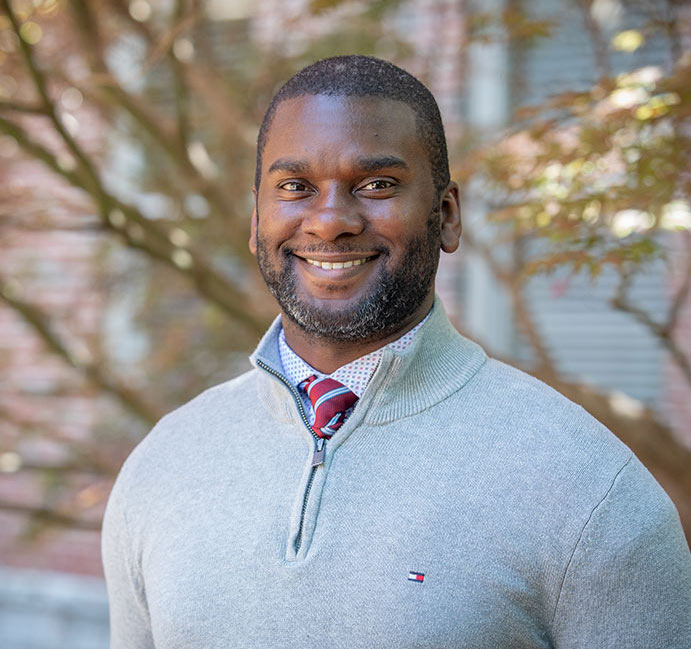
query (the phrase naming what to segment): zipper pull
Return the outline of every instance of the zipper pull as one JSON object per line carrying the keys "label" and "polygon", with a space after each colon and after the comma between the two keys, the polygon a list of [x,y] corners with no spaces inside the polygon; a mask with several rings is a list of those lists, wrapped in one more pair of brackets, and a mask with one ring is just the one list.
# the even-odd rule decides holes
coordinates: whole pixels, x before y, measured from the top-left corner
{"label": "zipper pull", "polygon": [[316,449],[313,455],[312,462],[312,467],[316,467],[323,464],[325,452],[326,438],[317,438]]}

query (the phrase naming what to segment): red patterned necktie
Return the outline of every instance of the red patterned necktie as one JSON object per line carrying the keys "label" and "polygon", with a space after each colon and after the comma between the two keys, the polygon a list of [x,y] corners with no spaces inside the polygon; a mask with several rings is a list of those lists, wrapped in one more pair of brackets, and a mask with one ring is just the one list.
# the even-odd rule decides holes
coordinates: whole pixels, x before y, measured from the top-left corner
{"label": "red patterned necktie", "polygon": [[312,429],[317,436],[328,439],[341,427],[344,422],[346,412],[354,406],[358,397],[345,386],[336,380],[327,377],[319,378],[314,374],[304,381],[300,385],[306,392],[314,408],[315,418]]}

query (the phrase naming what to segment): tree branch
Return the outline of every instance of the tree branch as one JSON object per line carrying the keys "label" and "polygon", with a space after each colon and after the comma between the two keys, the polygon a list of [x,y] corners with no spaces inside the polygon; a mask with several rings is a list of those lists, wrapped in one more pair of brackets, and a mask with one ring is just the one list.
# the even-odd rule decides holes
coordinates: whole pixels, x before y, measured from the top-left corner
{"label": "tree branch", "polygon": [[593,17],[591,11],[593,0],[579,0],[579,4],[584,22],[587,31],[592,45],[595,58],[595,65],[599,79],[611,77],[611,68],[609,62],[607,44],[603,38],[599,26]]}
{"label": "tree branch", "polygon": [[93,192],[100,192],[101,188],[98,175],[89,159],[66,129],[59,118],[53,102],[48,94],[46,78],[34,59],[32,48],[21,36],[20,27],[9,0],[0,0],[0,5],[4,8],[11,25],[18,39],[25,64],[33,81],[47,114],[61,138],[78,162],[86,176],[87,183]]}
{"label": "tree branch", "polygon": [[104,231],[104,226],[100,223],[70,226],[66,225],[34,224],[17,222],[11,219],[0,223],[0,228],[9,228],[16,230],[34,232],[71,232],[93,234],[102,234]]}
{"label": "tree branch", "polygon": [[[51,465],[34,462],[27,462],[20,454],[20,463],[16,470],[20,471],[24,470],[31,471],[64,474],[90,474],[101,477],[114,477],[123,459],[120,448],[113,454],[113,449],[105,445],[101,439],[87,442],[51,431],[48,437],[50,441],[60,444],[61,449],[69,457],[69,461],[59,465]],[[45,432],[40,422],[18,417],[15,413],[0,403],[0,419],[5,423],[10,423],[19,433],[22,438],[33,437],[45,437]],[[8,451],[12,448],[4,448],[3,451]]]}
{"label": "tree branch", "polygon": [[9,111],[47,116],[48,114],[44,106],[35,104],[31,104],[4,100],[0,102],[0,111]]}
{"label": "tree branch", "polygon": [[677,5],[681,6],[686,0],[645,0],[638,5],[643,11],[650,22],[655,26],[661,26],[665,33],[668,39],[670,50],[672,68],[679,62],[683,54],[682,37],[680,27],[680,19]]}
{"label": "tree branch", "polygon": [[14,503],[0,499],[0,511],[22,514],[38,521],[62,527],[90,531],[99,531],[101,527],[100,522],[81,519],[44,507],[34,506]]}
{"label": "tree branch", "polygon": [[91,475],[103,478],[114,478],[117,474],[117,469],[105,471],[98,467],[86,464],[74,463],[69,463],[58,465],[52,465],[40,463],[22,461],[20,466],[11,474],[26,471],[42,473],[52,473],[64,475]]}
{"label": "tree branch", "polygon": [[193,282],[201,294],[246,328],[254,336],[264,331],[266,323],[249,312],[245,307],[248,297],[206,262],[203,254],[197,251],[190,245],[183,248],[172,243],[171,234],[165,227],[143,216],[137,209],[118,200],[108,194],[97,179],[98,189],[93,193],[93,186],[88,186],[80,176],[65,168],[50,151],[33,141],[21,127],[10,121],[0,117],[0,130],[12,135],[23,150],[41,161],[75,186],[86,191],[96,203],[104,225],[110,230],[119,233],[130,247],[141,250],[161,261]]}
{"label": "tree branch", "polygon": [[526,337],[538,360],[538,366],[536,370],[547,376],[556,377],[558,374],[555,363],[548,349],[541,338],[536,324],[525,301],[521,273],[511,272],[498,261],[488,246],[477,239],[468,228],[464,228],[463,235],[463,242],[480,255],[488,265],[494,276],[508,291],[512,304],[518,327]]}
{"label": "tree branch", "polygon": [[691,291],[691,232],[685,230],[683,233],[686,245],[686,267],[682,282],[672,299],[669,309],[667,319],[665,326],[668,335],[672,336],[677,324],[680,313],[683,306],[686,302]]}
{"label": "tree branch", "polygon": [[[632,279],[631,272],[622,270],[620,274],[620,280],[615,294],[611,301],[612,306],[621,311],[631,314],[636,320],[642,324],[658,339],[671,355],[687,380],[691,386],[691,362],[680,347],[676,343],[669,328],[669,323],[661,324],[655,321],[645,310],[630,303],[628,295]],[[688,286],[684,294],[688,295]]]}
{"label": "tree branch", "polygon": [[[124,89],[109,72],[102,55],[100,46],[95,44],[93,34],[99,33],[98,25],[91,6],[83,0],[72,0],[71,5],[77,17],[76,23],[79,28],[86,47],[90,53],[88,58],[94,74],[94,79],[114,103],[128,112],[138,125],[166,154],[178,169],[180,179],[196,191],[202,194],[216,214],[226,218],[235,211],[233,207],[227,200],[219,185],[204,177],[192,161],[187,147],[188,133],[188,125],[182,125],[186,129],[184,141],[180,136],[180,123],[178,123],[178,136],[164,128],[166,120],[152,112],[150,102],[145,106]],[[249,253],[246,246],[235,240],[228,241],[236,255],[242,259],[249,259]],[[176,77],[176,83],[184,85],[184,77],[179,69],[180,76]],[[176,94],[181,97],[181,88],[177,85]],[[138,29],[143,30],[143,26],[137,22]],[[182,67],[176,58],[176,65]],[[150,40],[148,32],[144,31]]]}
{"label": "tree branch", "polygon": [[175,92],[175,101],[177,120],[177,135],[180,149],[187,151],[189,146],[190,121],[189,116],[189,94],[184,75],[184,67],[175,55],[174,50],[174,44],[177,37],[186,27],[194,23],[199,12],[193,11],[186,14],[185,10],[186,4],[185,0],[177,0],[175,10],[172,17],[173,23],[169,30],[169,35],[165,40],[168,44],[166,50],[169,63],[173,72]]}
{"label": "tree branch", "polygon": [[64,178],[72,185],[88,192],[85,184],[82,179],[63,163],[59,162],[55,155],[47,149],[33,140],[21,126],[0,116],[0,131],[12,136],[23,150],[32,157],[41,161],[53,171]]}
{"label": "tree branch", "polygon": [[49,319],[38,307],[27,303],[20,299],[11,284],[0,277],[0,297],[28,323],[44,342],[51,351],[59,356],[66,362],[80,372],[86,378],[99,387],[105,392],[115,397],[128,410],[134,413],[148,424],[152,425],[164,414],[164,410],[142,399],[139,393],[126,387],[116,379],[106,374],[100,366],[85,354],[81,354],[71,351],[68,347],[52,329],[49,323]]}

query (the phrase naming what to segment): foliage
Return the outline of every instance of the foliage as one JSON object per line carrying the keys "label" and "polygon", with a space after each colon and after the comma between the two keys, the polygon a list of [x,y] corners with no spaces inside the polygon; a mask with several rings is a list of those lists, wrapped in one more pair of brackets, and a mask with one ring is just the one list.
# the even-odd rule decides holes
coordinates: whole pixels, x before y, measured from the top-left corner
{"label": "foliage", "polygon": [[[264,109],[280,81],[314,58],[354,51],[388,57],[404,65],[417,62],[415,39],[396,21],[416,3],[394,0],[367,2],[312,0],[299,13],[285,6],[277,33],[258,31],[251,12],[237,12],[244,3],[121,0],[0,0],[0,173],[10,180],[0,199],[0,298],[42,342],[45,352],[64,370],[50,390],[69,399],[99,399],[99,414],[86,436],[63,433],[66,411],[42,420],[28,416],[45,409],[36,395],[22,395],[22,410],[0,398],[0,472],[33,472],[46,478],[40,501],[26,507],[0,499],[0,507],[30,514],[35,521],[95,528],[110,481],[131,446],[161,414],[213,383],[218,383],[244,367],[242,358],[264,329],[274,310],[247,249],[255,137]],[[619,76],[603,74],[591,89],[570,91],[517,114],[509,130],[488,141],[451,142],[455,174],[464,184],[482,184],[495,203],[490,219],[498,239],[483,243],[466,227],[466,243],[485,256],[498,279],[510,288],[516,316],[553,380],[559,375],[530,319],[522,293],[527,276],[559,267],[587,268],[595,277],[606,264],[618,268],[623,278],[616,306],[645,321],[626,300],[631,277],[664,252],[662,230],[689,229],[689,59],[678,55],[673,70],[634,66],[636,50],[654,29],[672,30],[669,20],[651,19],[649,28],[623,31],[613,37],[613,47],[632,52],[631,70]],[[55,278],[41,274],[41,249],[66,232],[90,239],[90,283],[84,290],[97,302],[101,317],[84,324],[79,300],[56,303],[44,285]],[[554,35],[555,21],[532,17],[512,7],[500,14],[470,12],[456,55],[465,62],[469,46],[499,41],[524,48]],[[682,366],[689,364],[672,333],[688,289],[683,281],[665,323],[646,322]],[[492,254],[508,241],[530,242],[536,253],[505,268]],[[19,264],[6,262],[27,233],[37,233],[38,249]],[[49,443],[55,462],[32,459],[28,447]],[[127,313],[127,325],[108,335],[116,308]],[[117,336],[125,332],[136,349],[126,353]]]}
{"label": "foliage", "polygon": [[[665,77],[659,68],[643,68],[618,76],[614,81],[596,85],[590,92],[560,94],[538,109],[540,116],[545,109],[560,111],[560,118],[536,119],[480,152],[481,165],[488,182],[505,204],[492,212],[491,217],[495,222],[511,224],[518,236],[549,240],[549,253],[531,260],[523,270],[527,273],[544,272],[567,263],[575,272],[585,266],[595,277],[605,265],[640,267],[661,253],[660,242],[656,234],[661,230],[687,230],[691,228],[691,213],[687,199],[689,195],[688,155],[691,148],[685,123],[691,104],[690,94],[691,66],[682,63],[671,76]],[[522,110],[521,118],[532,116],[533,110]]]}

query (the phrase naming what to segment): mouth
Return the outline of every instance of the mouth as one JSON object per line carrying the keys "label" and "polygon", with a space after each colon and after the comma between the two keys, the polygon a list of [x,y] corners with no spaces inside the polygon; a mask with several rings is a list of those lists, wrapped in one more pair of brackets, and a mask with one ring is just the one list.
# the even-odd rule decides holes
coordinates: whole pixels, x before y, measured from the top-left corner
{"label": "mouth", "polygon": [[302,258],[308,263],[314,266],[328,270],[335,269],[342,269],[360,265],[368,262],[375,258],[375,256],[367,257],[344,261],[324,261],[308,258]]}
{"label": "mouth", "polygon": [[294,255],[313,266],[327,270],[337,270],[346,269],[365,264],[373,260],[379,256],[378,252],[377,254],[353,258],[352,255],[345,255],[333,256],[328,259],[324,258],[319,258]]}
{"label": "mouth", "polygon": [[327,252],[307,251],[301,254],[291,253],[296,263],[295,271],[298,283],[302,290],[313,298],[321,300],[347,300],[358,294],[367,287],[376,275],[378,266],[386,253],[373,250],[359,250],[350,252],[342,251]]}

